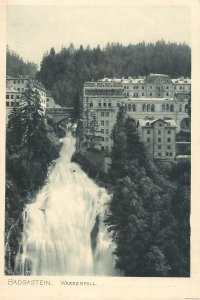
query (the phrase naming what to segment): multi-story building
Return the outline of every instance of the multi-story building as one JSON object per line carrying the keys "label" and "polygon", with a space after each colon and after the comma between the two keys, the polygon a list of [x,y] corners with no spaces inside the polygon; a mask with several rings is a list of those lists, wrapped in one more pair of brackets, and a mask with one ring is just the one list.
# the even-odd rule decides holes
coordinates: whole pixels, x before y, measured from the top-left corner
{"label": "multi-story building", "polygon": [[138,98],[175,98],[178,94],[183,94],[187,95],[186,99],[188,99],[191,92],[191,79],[181,77],[177,79],[171,79],[169,75],[161,74],[155,74],[151,73],[150,75],[137,78],[133,78],[130,76],[126,79],[123,77],[122,79],[112,78],[114,79],[105,78],[99,81],[106,83],[107,82],[117,82],[122,84],[123,88],[123,93],[125,97]]}
{"label": "multi-story building", "polygon": [[145,119],[139,119],[137,123],[137,129],[141,139],[146,145],[147,148],[153,158],[158,159],[174,159],[176,155],[176,130],[177,126],[174,120],[170,120],[156,119],[153,120],[149,119],[143,120]]}
{"label": "multi-story building", "polygon": [[15,88],[12,86],[7,86],[6,89],[6,124],[8,121],[8,119],[11,112],[14,106],[18,107],[19,106],[20,96],[21,96],[21,92],[20,92]]}
{"label": "multi-story building", "polygon": [[20,105],[20,98],[23,92],[27,89],[28,85],[29,85],[35,90],[39,93],[40,101],[41,106],[44,114],[45,114],[46,106],[46,92],[45,88],[39,81],[32,79],[27,76],[14,77],[8,76],[6,78],[6,123],[8,122],[8,118],[13,106],[15,102],[17,107],[18,106]]}
{"label": "multi-story building", "polygon": [[101,150],[110,151],[112,146],[111,133],[114,124],[116,119],[116,108],[120,106],[124,98],[123,91],[123,87],[121,82],[106,82],[100,81],[98,82],[86,82],[84,86],[83,97],[83,141],[89,145],[87,146],[92,146],[95,142],[95,147]]}
{"label": "multi-story building", "polygon": [[191,81],[188,79],[173,79],[172,81],[168,75],[156,74],[151,74],[147,77],[122,79],[113,79],[105,78],[96,82],[86,82],[84,86],[83,97],[83,139],[84,143],[91,146],[99,149],[103,151],[111,151],[112,145],[112,140],[111,135],[113,127],[116,121],[116,118],[119,106],[124,105],[128,115],[136,122],[140,119],[147,119],[150,117],[155,120],[160,119],[164,120],[171,119],[178,125],[174,128],[178,132],[182,128],[187,128],[189,125],[189,120],[188,113],[189,107],[188,103],[190,99],[191,87]]}

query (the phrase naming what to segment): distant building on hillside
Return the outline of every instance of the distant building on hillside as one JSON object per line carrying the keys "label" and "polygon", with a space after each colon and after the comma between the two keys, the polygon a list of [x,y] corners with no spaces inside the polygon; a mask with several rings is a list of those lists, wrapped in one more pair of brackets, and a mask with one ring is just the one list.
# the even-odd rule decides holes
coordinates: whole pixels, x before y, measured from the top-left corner
{"label": "distant building on hillside", "polygon": [[6,78],[6,124],[8,121],[9,115],[14,105],[19,106],[20,106],[20,98],[23,92],[27,89],[28,85],[37,91],[38,91],[40,98],[40,102],[44,115],[46,110],[47,105],[46,96],[46,90],[44,86],[38,81],[30,78],[28,76],[12,77],[7,75]]}
{"label": "distant building on hillside", "polygon": [[174,159],[176,155],[176,131],[177,125],[174,120],[169,120],[157,119],[153,120],[147,119],[148,120],[140,119],[139,119],[137,123],[137,130],[142,141],[143,141],[153,158],[158,159]]}

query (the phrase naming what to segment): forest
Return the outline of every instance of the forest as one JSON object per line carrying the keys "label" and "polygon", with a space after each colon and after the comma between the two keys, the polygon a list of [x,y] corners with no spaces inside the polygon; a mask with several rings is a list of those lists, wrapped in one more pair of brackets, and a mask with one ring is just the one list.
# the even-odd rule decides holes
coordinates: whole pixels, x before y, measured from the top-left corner
{"label": "forest", "polygon": [[115,253],[117,258],[116,263],[116,267],[126,276],[152,276],[161,277],[165,276],[174,277],[186,277],[190,276],[190,160],[181,161],[165,162],[154,161],[148,152],[147,148],[140,140],[135,128],[135,124],[126,115],[122,107],[118,114],[116,125],[113,130],[113,139],[112,162],[110,170],[104,184],[109,184],[112,195],[105,221],[116,245]]}

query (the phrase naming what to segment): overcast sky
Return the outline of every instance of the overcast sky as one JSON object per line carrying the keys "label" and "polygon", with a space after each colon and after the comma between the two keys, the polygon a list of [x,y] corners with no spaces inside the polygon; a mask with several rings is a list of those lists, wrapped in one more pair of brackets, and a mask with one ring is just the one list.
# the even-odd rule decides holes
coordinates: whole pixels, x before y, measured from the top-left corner
{"label": "overcast sky", "polygon": [[97,45],[104,46],[108,42],[119,42],[125,45],[142,41],[149,42],[154,42],[163,38],[165,41],[178,42],[184,42],[190,45],[190,33],[191,29],[190,22],[190,11],[188,7],[184,6],[101,6],[23,6],[8,6],[7,15],[7,42],[10,48],[18,53],[25,60],[29,60],[39,64],[44,53],[52,47],[59,51],[62,46],[67,46],[72,42],[76,47],[81,44],[85,46],[89,44],[92,47]]}

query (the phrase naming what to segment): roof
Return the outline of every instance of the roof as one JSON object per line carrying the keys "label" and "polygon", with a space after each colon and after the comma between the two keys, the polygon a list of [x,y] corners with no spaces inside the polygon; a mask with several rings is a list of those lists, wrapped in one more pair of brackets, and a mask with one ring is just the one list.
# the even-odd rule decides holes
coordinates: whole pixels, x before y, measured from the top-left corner
{"label": "roof", "polygon": [[175,79],[172,79],[170,80],[174,83],[172,84],[191,84],[191,79],[189,78],[179,78]]}
{"label": "roof", "polygon": [[152,125],[159,121],[161,121],[166,124],[164,125],[167,127],[178,127],[175,121],[171,119],[166,120],[162,119],[158,118],[160,119],[152,119],[148,118],[150,119],[139,119],[138,122],[139,127],[147,127],[154,126]]}
{"label": "roof", "polygon": [[127,98],[123,101],[126,103],[127,102],[144,101],[159,101],[157,100],[162,101],[174,101],[174,99],[172,98],[159,98],[153,97],[155,98],[148,98],[144,97],[142,98],[139,97],[135,98]]}

